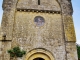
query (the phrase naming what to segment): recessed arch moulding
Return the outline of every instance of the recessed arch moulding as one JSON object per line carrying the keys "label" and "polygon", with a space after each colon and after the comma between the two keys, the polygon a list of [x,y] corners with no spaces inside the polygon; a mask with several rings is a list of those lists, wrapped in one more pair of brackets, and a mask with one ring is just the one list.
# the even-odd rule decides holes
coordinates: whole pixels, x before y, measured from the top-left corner
{"label": "recessed arch moulding", "polygon": [[52,53],[47,50],[43,49],[34,49],[30,51],[27,53],[27,54],[25,59],[23,60],[33,60],[37,58],[41,58],[45,60],[55,60],[54,56],[52,55],[54,54],[50,54]]}

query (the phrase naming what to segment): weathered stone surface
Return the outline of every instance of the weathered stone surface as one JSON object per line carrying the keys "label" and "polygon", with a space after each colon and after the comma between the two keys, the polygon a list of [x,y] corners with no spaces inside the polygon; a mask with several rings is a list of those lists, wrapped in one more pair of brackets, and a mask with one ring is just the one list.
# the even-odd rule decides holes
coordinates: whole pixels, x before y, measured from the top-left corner
{"label": "weathered stone surface", "polygon": [[[33,49],[38,48],[44,48],[50,51],[54,54],[54,57],[58,60],[60,59],[63,60],[65,59],[65,53],[66,55],[65,50],[65,48],[63,36],[62,24],[61,15],[59,14],[55,14],[41,13],[26,12],[17,12],[15,16],[15,22],[13,34],[13,39],[12,46],[18,45],[28,52]],[[42,16],[45,20],[44,26],[38,27],[35,25],[34,20],[35,16]],[[58,54],[61,53],[60,55]],[[62,57],[59,56],[61,55]],[[56,55],[57,53],[57,57]],[[57,51],[59,52],[56,52]]]}
{"label": "weathered stone surface", "polygon": [[77,57],[77,55],[76,52],[77,54],[76,47],[75,43],[71,42],[67,42],[66,45],[67,58],[67,60],[79,60],[75,57]]}
{"label": "weathered stone surface", "polygon": [[2,48],[1,45],[2,47],[2,42],[0,40],[0,59],[2,60]]}
{"label": "weathered stone surface", "polygon": [[62,13],[62,14],[67,15],[72,15],[73,14],[73,10],[71,2],[71,0],[57,0],[59,3],[61,7]]}
{"label": "weathered stone surface", "polygon": [[44,10],[48,10],[61,11],[61,9],[59,5],[56,0],[40,0],[40,5],[38,5],[38,0],[34,1],[36,0],[19,0],[17,6],[17,8],[22,9],[31,9]]}
{"label": "weathered stone surface", "polygon": [[64,16],[64,25],[65,35],[66,41],[74,41],[75,43],[76,40],[75,33],[74,29],[73,20],[71,16]]}
{"label": "weathered stone surface", "polygon": [[[5,9],[4,8],[2,20],[1,26],[3,34],[4,35],[6,35],[6,40],[12,40],[12,33],[13,29],[14,19],[15,15],[14,17],[15,13],[17,0],[10,0],[13,1],[13,4],[11,8],[10,7],[11,11],[10,9],[9,11]],[[4,5],[6,2],[8,3],[9,1],[4,0],[3,2],[4,4],[3,5],[3,9],[4,7]],[[6,8],[7,8],[7,7],[6,6]]]}
{"label": "weathered stone surface", "polygon": [[11,48],[11,42],[1,42],[0,40],[0,59],[3,60],[10,60],[10,56],[7,51]]}
{"label": "weathered stone surface", "polygon": [[0,40],[2,40],[2,30],[0,25]]}
{"label": "weathered stone surface", "polygon": [[3,10],[5,10],[10,11],[13,4],[13,0],[3,0],[3,6],[2,4]]}

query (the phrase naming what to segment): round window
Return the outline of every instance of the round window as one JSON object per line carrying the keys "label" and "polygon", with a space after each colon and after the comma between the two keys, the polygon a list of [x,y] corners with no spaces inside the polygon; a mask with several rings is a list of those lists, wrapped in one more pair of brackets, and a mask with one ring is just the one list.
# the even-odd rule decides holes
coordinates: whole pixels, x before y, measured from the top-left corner
{"label": "round window", "polygon": [[35,22],[37,26],[40,26],[44,25],[45,21],[43,17],[39,16],[37,16],[34,18],[34,22]]}

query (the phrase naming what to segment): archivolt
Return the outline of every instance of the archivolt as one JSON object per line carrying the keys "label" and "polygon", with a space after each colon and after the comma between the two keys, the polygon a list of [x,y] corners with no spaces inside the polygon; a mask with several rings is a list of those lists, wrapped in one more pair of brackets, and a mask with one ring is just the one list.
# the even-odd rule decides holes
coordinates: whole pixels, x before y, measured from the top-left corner
{"label": "archivolt", "polygon": [[38,57],[46,59],[47,57],[47,60],[54,60],[54,56],[48,51],[44,49],[36,49],[32,50],[29,52],[28,53],[26,56],[26,59],[25,60],[33,59],[34,58],[38,58]]}

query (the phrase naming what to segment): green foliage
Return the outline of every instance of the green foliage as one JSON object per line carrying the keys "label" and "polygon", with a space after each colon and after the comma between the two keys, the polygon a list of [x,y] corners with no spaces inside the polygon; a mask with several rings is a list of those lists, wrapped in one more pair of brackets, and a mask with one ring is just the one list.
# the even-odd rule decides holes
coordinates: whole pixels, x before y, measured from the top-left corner
{"label": "green foliage", "polygon": [[77,50],[78,56],[78,60],[80,60],[80,46],[78,44],[77,46]]}
{"label": "green foliage", "polygon": [[24,57],[22,56],[26,54],[26,51],[22,50],[22,52],[19,47],[15,47],[12,49],[8,50],[8,54],[9,52],[11,57],[16,57],[14,56],[19,57]]}

